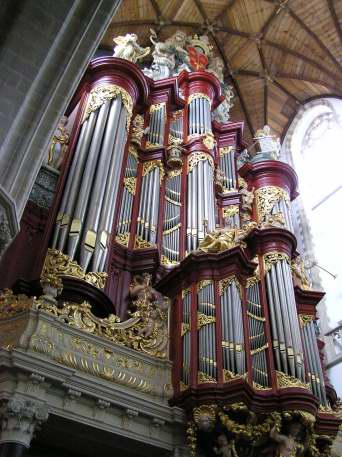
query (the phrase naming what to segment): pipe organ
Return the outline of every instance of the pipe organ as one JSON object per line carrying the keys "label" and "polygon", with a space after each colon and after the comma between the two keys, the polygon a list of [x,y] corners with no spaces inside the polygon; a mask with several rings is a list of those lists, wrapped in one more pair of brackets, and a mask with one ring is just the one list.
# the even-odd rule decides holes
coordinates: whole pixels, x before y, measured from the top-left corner
{"label": "pipe organ", "polygon": [[[158,316],[166,315],[159,294],[170,298],[169,346],[173,364],[171,404],[185,409],[191,429],[188,433],[193,444],[203,431],[198,418],[203,411],[209,411],[214,422],[221,419],[238,444],[241,437],[232,425],[240,411],[243,417],[238,425],[249,430],[243,437],[248,443],[255,430],[271,430],[270,425],[262,429],[260,421],[282,417],[282,411],[295,410],[317,422],[317,434],[329,433],[331,397],[327,389],[315,332],[316,306],[323,294],[311,290],[304,271],[296,268],[296,241],[291,220],[291,201],[297,197],[297,176],[290,166],[275,159],[275,154],[261,151],[262,156],[248,160],[237,170],[237,162],[245,146],[242,142],[243,122],[213,123],[211,114],[223,101],[222,84],[215,75],[204,69],[182,71],[166,78],[149,78],[132,62],[116,57],[95,59],[91,64],[71,105],[79,112],[52,211],[55,215],[46,236],[55,255],[71,266],[65,274],[70,282],[76,270],[78,280],[88,281],[88,286],[78,289],[78,301],[107,303],[106,311],[115,306],[122,321],[131,313],[136,320],[136,309],[127,309],[128,297],[136,290],[135,303],[148,302],[157,308],[145,307],[143,311],[147,324],[131,333],[147,355],[151,344],[164,344],[159,354],[167,354],[168,337],[159,338]],[[109,276],[103,292],[97,279]],[[152,275],[155,289],[151,289],[148,275]],[[259,131],[258,138],[262,149],[263,131]],[[277,421],[278,430],[286,430],[286,426]],[[244,402],[246,409],[235,409]],[[216,433],[214,426],[205,433]],[[252,411],[255,417],[249,417],[247,411]]]}

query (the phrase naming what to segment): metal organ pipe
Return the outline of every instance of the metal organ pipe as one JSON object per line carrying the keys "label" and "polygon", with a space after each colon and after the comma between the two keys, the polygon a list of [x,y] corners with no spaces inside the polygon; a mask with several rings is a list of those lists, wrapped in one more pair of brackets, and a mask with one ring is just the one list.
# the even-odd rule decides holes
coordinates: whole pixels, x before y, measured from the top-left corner
{"label": "metal organ pipe", "polygon": [[107,249],[108,236],[114,216],[114,210],[117,194],[118,181],[126,139],[126,128],[128,112],[121,95],[117,93],[116,95],[106,100],[96,109],[90,112],[82,125],[78,142],[67,180],[59,212],[64,215],[56,226],[52,241],[52,247],[57,248],[79,263],[82,269],[86,271],[103,271]]}

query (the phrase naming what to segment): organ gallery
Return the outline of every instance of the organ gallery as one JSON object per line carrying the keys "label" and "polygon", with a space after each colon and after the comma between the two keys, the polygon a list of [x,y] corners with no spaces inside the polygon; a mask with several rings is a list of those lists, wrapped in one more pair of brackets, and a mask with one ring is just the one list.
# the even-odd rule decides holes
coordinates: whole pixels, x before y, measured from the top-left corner
{"label": "organ gallery", "polygon": [[[297,175],[290,165],[279,160],[280,143],[267,126],[260,126],[250,146],[243,139],[243,122],[231,122],[228,111],[234,101],[232,88],[223,81],[223,69],[206,36],[191,36],[179,31],[163,42],[151,31],[151,47],[141,47],[135,34],[114,38],[114,56],[92,59],[53,139],[42,169],[30,200],[31,218],[3,259],[3,293],[0,298],[0,341],[6,366],[16,366],[33,385],[29,401],[18,387],[5,407],[9,455],[30,455],[30,441],[40,426],[48,434],[55,417],[78,421],[70,412],[80,409],[83,423],[96,428],[92,421],[100,415],[111,437],[122,436],[118,451],[140,442],[136,455],[246,456],[328,456],[340,423],[334,413],[337,397],[324,371],[321,342],[316,337],[316,306],[325,294],[311,289],[296,243],[290,207],[298,195]],[[15,422],[18,409],[27,427],[22,431]],[[21,251],[26,252],[24,259],[8,262]],[[40,199],[50,202],[41,210]],[[41,359],[48,363],[41,372]]]}

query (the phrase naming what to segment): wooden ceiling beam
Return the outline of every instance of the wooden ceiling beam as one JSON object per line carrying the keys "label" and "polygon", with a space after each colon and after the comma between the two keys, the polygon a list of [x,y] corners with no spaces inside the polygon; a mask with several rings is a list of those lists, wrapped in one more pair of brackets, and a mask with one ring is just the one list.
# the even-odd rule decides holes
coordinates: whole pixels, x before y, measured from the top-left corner
{"label": "wooden ceiling beam", "polygon": [[289,7],[286,4],[286,9],[293,19],[300,25],[302,29],[306,31],[322,50],[323,52],[327,54],[334,63],[339,70],[342,71],[342,66],[331,52],[325,45],[317,35],[313,32],[311,28],[307,26],[303,20]]}
{"label": "wooden ceiling beam", "polygon": [[227,5],[223,6],[225,7],[221,9],[220,13],[216,15],[213,22],[215,22],[219,20],[222,16],[223,14],[227,12],[233,7],[237,0],[228,0]]}
{"label": "wooden ceiling beam", "polygon": [[156,0],[150,0],[150,2],[157,17],[158,21],[161,21],[163,18],[161,11],[158,4]]}
{"label": "wooden ceiling beam", "polygon": [[327,0],[328,7],[337,33],[338,34],[341,46],[342,46],[342,30],[338,19],[334,5],[333,0]]}
{"label": "wooden ceiling beam", "polygon": [[[338,77],[333,73],[328,70],[322,65],[311,58],[304,55],[281,44],[268,40],[264,39],[263,42],[264,44],[274,48],[280,50],[297,58],[302,61],[307,63],[319,70],[334,80],[336,80]],[[342,80],[342,78],[340,75],[339,79]]]}
{"label": "wooden ceiling beam", "polygon": [[[278,49],[299,59],[315,67],[322,72],[328,75],[330,78],[335,79],[338,77],[333,73],[326,69],[325,67],[314,60],[282,44],[266,39],[261,39],[262,43],[264,43],[271,47]],[[260,41],[258,37],[252,34],[236,30],[229,27],[222,26],[216,27],[215,25],[215,30],[225,32],[229,34],[242,37],[250,40],[256,42]],[[342,82],[342,75],[340,78]]]}
{"label": "wooden ceiling beam", "polygon": [[324,81],[313,78],[305,77],[284,72],[274,72],[276,73],[272,76],[276,78],[289,79],[296,80],[313,84],[320,85],[327,88],[328,89],[333,91],[334,93],[341,94],[341,90],[336,86],[329,84]]}
{"label": "wooden ceiling beam", "polygon": [[268,89],[267,85],[268,83],[269,73],[267,65],[261,44],[259,43],[257,47],[260,59],[265,76],[264,79],[264,125],[268,124],[267,123],[268,113]]}
{"label": "wooden ceiling beam", "polygon": [[295,99],[296,104],[301,105],[305,104],[293,94],[286,88],[280,83],[274,79],[273,78],[272,82],[276,87],[288,96],[288,97],[293,99],[294,101]]}

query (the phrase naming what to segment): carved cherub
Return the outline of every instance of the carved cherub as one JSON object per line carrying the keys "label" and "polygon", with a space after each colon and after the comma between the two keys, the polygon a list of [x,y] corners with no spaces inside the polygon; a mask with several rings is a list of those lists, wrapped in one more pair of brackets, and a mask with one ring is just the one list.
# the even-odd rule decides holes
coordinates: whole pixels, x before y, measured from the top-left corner
{"label": "carved cherub", "polygon": [[119,36],[114,38],[113,40],[116,45],[114,48],[114,52],[113,56],[121,58],[135,63],[140,60],[147,56],[150,52],[150,47],[142,48],[137,42],[138,37],[135,33],[131,34],[129,33],[124,36]]}
{"label": "carved cherub", "polygon": [[144,120],[142,116],[138,114],[134,117],[134,118],[132,122],[133,125],[131,138],[131,142],[136,144],[140,147],[142,136],[143,138],[144,132],[143,126],[144,124]]}
{"label": "carved cherub", "polygon": [[301,257],[297,256],[292,262],[291,264],[291,268],[294,275],[294,279],[295,285],[297,285],[303,289],[306,290],[310,289],[310,283],[305,270],[304,263]]}
{"label": "carved cherub", "polygon": [[237,457],[237,454],[235,448],[234,441],[229,442],[227,436],[224,434],[220,434],[217,439],[217,441],[218,447],[214,447],[213,449],[216,455],[219,455],[223,457]]}
{"label": "carved cherub", "polygon": [[65,116],[63,116],[60,121],[57,127],[51,142],[48,153],[48,165],[49,165],[56,169],[60,169],[61,164],[62,164],[69,140],[69,134],[66,129],[67,124],[69,119]]}
{"label": "carved cherub", "polygon": [[277,450],[277,457],[299,457],[303,455],[304,448],[302,436],[303,428],[302,424],[299,422],[292,422],[289,427],[288,435],[282,434],[277,431],[275,426],[270,430],[270,437],[278,443]]}
{"label": "carved cherub", "polygon": [[248,189],[247,183],[243,180],[239,180],[239,192],[242,198],[242,202],[241,207],[242,211],[244,211],[250,214],[252,211],[252,206],[254,199],[254,187],[250,192]]}

